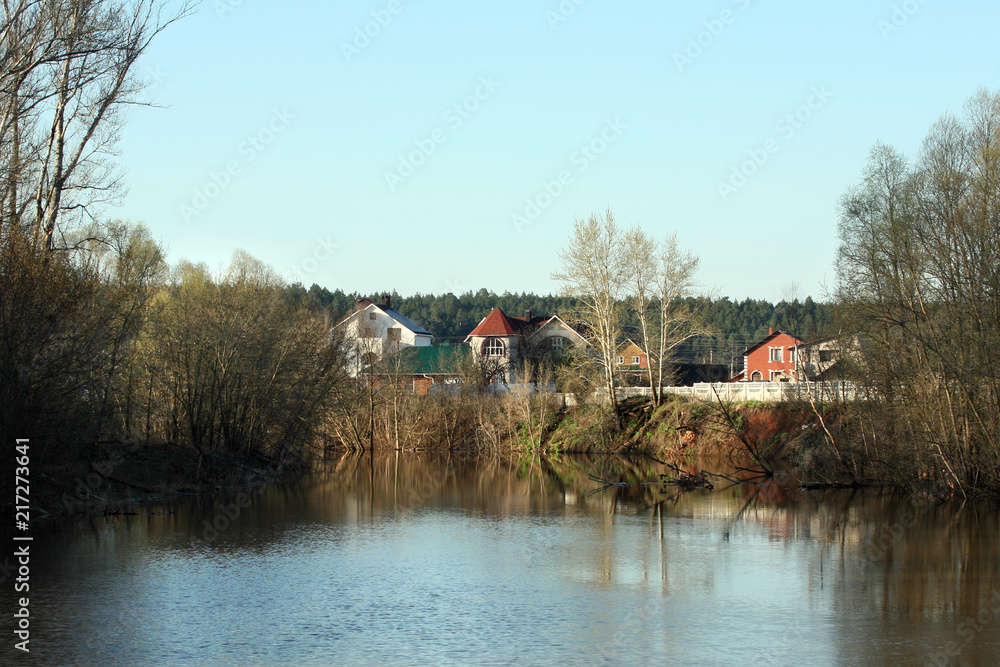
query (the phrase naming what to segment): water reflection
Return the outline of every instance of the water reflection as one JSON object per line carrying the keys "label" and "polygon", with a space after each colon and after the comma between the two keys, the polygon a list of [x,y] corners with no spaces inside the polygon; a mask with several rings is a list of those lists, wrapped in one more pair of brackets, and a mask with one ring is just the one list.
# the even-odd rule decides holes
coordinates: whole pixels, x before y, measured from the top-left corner
{"label": "water reflection", "polygon": [[[689,490],[656,482],[670,469],[649,459],[564,457],[511,460],[395,452],[383,456],[342,457],[323,472],[291,483],[213,499],[202,498],[39,535],[32,549],[32,660],[41,664],[491,664],[563,662],[589,664],[658,659],[674,664],[991,664],[1000,646],[1000,528],[995,508],[899,498],[872,490],[803,491],[791,477]],[[689,472],[707,469],[735,476],[714,461],[683,462]],[[620,484],[596,494],[591,475]]]}

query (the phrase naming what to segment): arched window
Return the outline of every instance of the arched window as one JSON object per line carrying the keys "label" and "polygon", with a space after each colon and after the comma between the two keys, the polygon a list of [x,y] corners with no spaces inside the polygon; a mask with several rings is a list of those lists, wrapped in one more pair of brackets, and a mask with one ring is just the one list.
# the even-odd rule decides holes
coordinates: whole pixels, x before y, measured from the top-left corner
{"label": "arched window", "polygon": [[758,382],[763,380],[763,375],[759,370],[753,372],[750,377],[750,381]]}
{"label": "arched window", "polygon": [[481,350],[482,357],[500,357],[505,356],[505,348],[504,343],[500,338],[491,337],[484,340]]}

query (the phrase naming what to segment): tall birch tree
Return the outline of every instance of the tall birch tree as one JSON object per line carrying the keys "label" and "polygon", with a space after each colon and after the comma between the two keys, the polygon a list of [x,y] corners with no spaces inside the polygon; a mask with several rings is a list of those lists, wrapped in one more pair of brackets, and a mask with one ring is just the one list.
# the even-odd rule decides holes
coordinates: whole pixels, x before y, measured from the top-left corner
{"label": "tall birch tree", "polygon": [[629,278],[630,301],[638,319],[640,344],[649,359],[646,374],[654,404],[658,406],[662,400],[661,389],[665,380],[665,369],[669,368],[671,356],[683,342],[700,333],[694,323],[694,314],[683,298],[690,295],[694,288],[694,278],[699,262],[697,257],[679,248],[676,232],[657,244],[642,228],[634,227],[626,235],[624,252],[626,271]]}
{"label": "tall birch tree", "polygon": [[612,411],[617,420],[617,401],[615,391],[614,365],[622,329],[622,300],[628,291],[628,279],[624,248],[625,233],[616,223],[612,212],[609,208],[601,217],[592,215],[585,220],[576,220],[569,244],[559,254],[562,270],[551,275],[553,279],[563,283],[564,293],[579,299],[582,305],[577,319],[583,325],[585,337],[598,354],[605,388],[608,394]]}

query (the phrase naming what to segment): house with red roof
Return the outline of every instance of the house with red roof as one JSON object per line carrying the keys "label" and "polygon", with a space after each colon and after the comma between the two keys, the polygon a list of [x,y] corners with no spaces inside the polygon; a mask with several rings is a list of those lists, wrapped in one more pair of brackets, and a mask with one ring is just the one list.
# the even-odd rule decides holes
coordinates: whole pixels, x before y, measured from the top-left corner
{"label": "house with red roof", "polygon": [[746,350],[743,355],[744,367],[731,381],[744,381],[793,382],[798,381],[798,371],[797,354],[800,347],[804,344],[803,340],[787,332],[770,330],[768,336]]}
{"label": "house with red roof", "polygon": [[560,350],[572,347],[586,347],[587,343],[581,335],[557,316],[534,316],[529,309],[523,317],[509,316],[497,307],[482,320],[468,335],[465,340],[477,360],[491,366],[491,382],[504,383],[515,380],[525,359],[540,353],[558,354]]}

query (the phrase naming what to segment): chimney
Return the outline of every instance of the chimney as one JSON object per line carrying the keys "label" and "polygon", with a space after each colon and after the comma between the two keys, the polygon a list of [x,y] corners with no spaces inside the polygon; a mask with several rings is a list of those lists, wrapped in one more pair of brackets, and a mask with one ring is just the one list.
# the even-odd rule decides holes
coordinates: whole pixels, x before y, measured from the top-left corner
{"label": "chimney", "polygon": [[387,295],[383,295],[381,302],[381,306],[385,308],[391,308],[391,300],[390,296],[386,294]]}
{"label": "chimney", "polygon": [[769,331],[768,336],[773,335],[774,331],[773,328],[769,327]]}
{"label": "chimney", "polygon": [[532,319],[532,314],[530,309],[525,310],[525,318],[527,323],[530,324]]}

